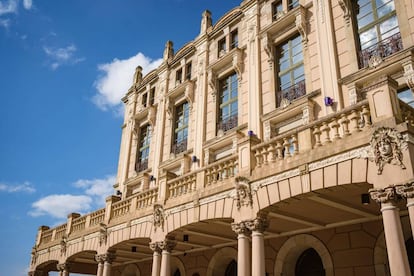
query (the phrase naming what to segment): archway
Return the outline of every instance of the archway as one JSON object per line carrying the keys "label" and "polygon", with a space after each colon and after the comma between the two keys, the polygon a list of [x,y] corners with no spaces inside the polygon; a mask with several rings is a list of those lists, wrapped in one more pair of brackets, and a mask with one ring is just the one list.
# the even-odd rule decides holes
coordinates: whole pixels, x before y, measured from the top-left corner
{"label": "archway", "polygon": [[296,263],[295,270],[295,276],[324,276],[325,272],[322,261],[319,255],[315,249],[311,248],[304,250],[303,252],[299,257]]}
{"label": "archway", "polygon": [[206,276],[219,276],[226,275],[226,269],[230,267],[228,266],[233,262],[235,263],[237,268],[237,250],[228,246],[217,251],[216,253],[211,259],[208,266]]}

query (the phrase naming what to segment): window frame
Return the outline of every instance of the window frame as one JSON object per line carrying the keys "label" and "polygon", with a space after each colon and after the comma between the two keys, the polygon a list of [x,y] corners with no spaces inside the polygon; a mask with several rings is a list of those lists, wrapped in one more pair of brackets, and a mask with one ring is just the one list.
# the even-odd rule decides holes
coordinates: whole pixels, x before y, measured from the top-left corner
{"label": "window frame", "polygon": [[[218,80],[218,90],[217,113],[218,114],[217,121],[217,129],[225,132],[234,128],[238,126],[239,103],[238,99],[239,89],[239,83],[238,74],[233,71]],[[227,107],[229,110],[227,116],[224,116],[223,111]],[[226,90],[228,95],[228,100],[223,100]],[[237,111],[232,110],[233,103],[236,103]],[[237,96],[233,97],[232,95],[235,90]],[[223,88],[227,85],[227,89]]]}
{"label": "window frame", "polygon": [[138,173],[139,172],[146,170],[148,167],[148,162],[150,154],[150,146],[152,137],[151,136],[151,127],[149,123],[147,123],[139,127],[138,139],[137,143],[137,147],[136,164],[135,169]]}
{"label": "window frame", "polygon": [[[174,107],[174,125],[172,138],[171,153],[178,154],[187,150],[188,142],[189,131],[190,115],[190,105],[188,101],[184,101]],[[178,140],[179,134],[186,131],[185,138]]]}

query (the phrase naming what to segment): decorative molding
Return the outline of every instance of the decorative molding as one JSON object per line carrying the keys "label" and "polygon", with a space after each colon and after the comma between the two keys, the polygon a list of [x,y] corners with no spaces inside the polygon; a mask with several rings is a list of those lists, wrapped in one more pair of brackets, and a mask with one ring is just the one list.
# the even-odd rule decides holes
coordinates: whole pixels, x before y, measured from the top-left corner
{"label": "decorative molding", "polygon": [[67,241],[67,236],[68,235],[64,234],[61,239],[60,244],[60,254],[65,256],[66,252],[68,246]]}
{"label": "decorative molding", "polygon": [[345,22],[347,26],[348,27],[349,27],[351,22],[351,18],[352,4],[350,0],[338,0],[340,6],[343,11],[343,17]]}
{"label": "decorative molding", "polygon": [[108,228],[108,233],[109,233],[123,229],[127,227],[128,227],[128,223],[125,223],[121,224],[114,226]]}
{"label": "decorative molding", "polygon": [[310,163],[309,166],[309,171],[317,170],[318,169],[338,163],[352,159],[357,158],[368,158],[369,156],[369,146],[367,146],[356,149],[334,156],[328,158],[317,162]]}
{"label": "decorative molding", "polygon": [[166,240],[159,242],[158,243],[159,248],[164,251],[170,252],[170,254],[176,245],[177,244],[175,240],[171,239],[166,239]]}
{"label": "decorative molding", "polygon": [[69,270],[71,266],[71,264],[69,263],[60,263],[59,265],[59,262],[56,266],[57,270],[60,272],[69,272]]}
{"label": "decorative molding", "polygon": [[248,229],[249,228],[253,233],[253,231],[263,233],[265,230],[269,225],[269,223],[267,219],[265,214],[258,214],[260,215],[256,218],[252,220],[248,221],[245,222]]}
{"label": "decorative molding", "polygon": [[295,23],[295,25],[302,38],[302,42],[304,46],[304,48],[307,48],[308,42],[308,37],[306,27],[306,20],[305,16],[300,13],[296,16]]}
{"label": "decorative molding", "polygon": [[97,255],[95,255],[95,261],[99,263],[107,263],[111,264],[116,258],[116,256],[115,252],[111,251],[107,251],[109,252],[103,254]]}
{"label": "decorative molding", "polygon": [[131,220],[130,224],[131,226],[147,222],[152,222],[152,220],[150,216],[145,216],[147,217],[138,218],[140,219]]}
{"label": "decorative molding", "polygon": [[234,182],[235,190],[235,194],[233,198],[236,202],[237,209],[240,210],[242,206],[249,207],[249,205],[252,209],[253,205],[252,192],[250,185],[250,180],[244,177],[239,176],[235,178],[235,184]]}
{"label": "decorative molding", "polygon": [[109,232],[106,224],[102,223],[100,223],[99,234],[99,243],[102,247],[102,245],[106,245],[109,234]]}
{"label": "decorative molding", "polygon": [[218,92],[217,83],[217,77],[213,70],[209,70],[208,73],[208,83],[211,89],[211,94],[214,102],[216,100],[216,96]]}
{"label": "decorative molding", "polygon": [[406,142],[403,137],[396,129],[387,127],[381,127],[374,131],[372,135],[370,143],[371,149],[374,155],[374,160],[378,168],[377,174],[381,176],[384,166],[387,164],[397,165],[401,167],[401,169],[406,169],[406,168],[402,161],[403,157],[402,151],[407,149],[408,146]]}
{"label": "decorative molding", "polygon": [[402,65],[404,69],[404,77],[408,87],[410,88],[413,93],[414,93],[414,76],[413,61],[411,60],[405,62],[403,62]]}
{"label": "decorative molding", "polygon": [[267,60],[269,65],[269,69],[273,69],[274,59],[273,47],[271,43],[271,39],[266,33],[262,38],[262,45],[263,43],[264,50],[267,56]]}
{"label": "decorative molding", "polygon": [[293,177],[300,175],[300,170],[297,168],[296,168],[274,176],[270,177],[251,183],[251,186],[252,190],[256,190],[256,191],[262,187],[287,179]]}
{"label": "decorative molding", "polygon": [[370,189],[369,192],[372,199],[378,203],[386,203],[390,201],[391,200],[395,199],[395,192],[394,187],[388,187],[390,188],[380,189]]}
{"label": "decorative molding", "polygon": [[160,246],[160,242],[151,242],[149,245],[150,249],[155,252],[161,253],[162,250]]}

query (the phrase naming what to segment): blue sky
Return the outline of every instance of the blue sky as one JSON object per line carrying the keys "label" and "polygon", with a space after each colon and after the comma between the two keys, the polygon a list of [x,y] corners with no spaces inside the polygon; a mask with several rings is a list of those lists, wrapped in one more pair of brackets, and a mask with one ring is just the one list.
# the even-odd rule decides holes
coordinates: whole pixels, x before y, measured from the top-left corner
{"label": "blue sky", "polygon": [[42,225],[55,226],[66,221],[67,214],[71,212],[87,213],[104,205],[104,198],[111,193],[117,168],[122,118],[122,106],[120,100],[130,86],[135,66],[140,65],[144,67],[144,73],[158,65],[166,40],[172,40],[176,51],[187,42],[194,39],[199,33],[202,12],[206,9],[212,11],[214,23],[227,11],[240,4],[239,0],[37,0],[0,0],[0,205],[1,226],[0,231],[0,275],[17,276],[27,275],[27,270],[38,227]]}

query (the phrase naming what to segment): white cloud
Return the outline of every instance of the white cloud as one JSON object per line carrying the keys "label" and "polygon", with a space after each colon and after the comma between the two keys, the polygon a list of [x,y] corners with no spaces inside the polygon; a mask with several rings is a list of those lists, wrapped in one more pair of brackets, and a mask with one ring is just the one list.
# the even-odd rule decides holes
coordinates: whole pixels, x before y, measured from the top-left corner
{"label": "white cloud", "polygon": [[74,185],[79,188],[85,189],[85,193],[91,197],[93,197],[97,203],[97,204],[102,205],[104,204],[105,200],[105,198],[112,194],[113,194],[114,188],[113,190],[113,186],[115,183],[116,179],[115,175],[109,175],[102,179],[97,179],[89,180],[81,179],[75,182]]}
{"label": "white cloud", "polygon": [[43,47],[44,51],[49,58],[50,59],[49,64],[52,69],[55,70],[62,65],[73,65],[78,63],[84,60],[84,58],[77,58],[75,55],[77,50],[76,45],[72,44],[68,46],[61,48]]}
{"label": "white cloud", "polygon": [[32,8],[32,4],[33,6],[32,0],[23,0],[23,5],[25,9],[29,10]]}
{"label": "white cloud", "polygon": [[62,219],[66,218],[68,214],[75,212],[78,213],[84,213],[90,210],[91,208],[92,199],[88,196],[82,195],[75,196],[75,195],[66,194],[58,195],[56,194],[47,196],[37,201],[32,204],[33,210],[28,213],[32,216],[35,217],[46,215],[53,216],[51,217]]}
{"label": "white cloud", "polygon": [[17,6],[18,0],[11,0],[7,1],[0,1],[0,16],[5,14],[16,13],[17,13]]}
{"label": "white cloud", "polygon": [[34,187],[32,186],[30,182],[23,182],[25,183],[14,185],[12,185],[4,183],[0,183],[0,192],[15,193],[23,192],[26,193],[33,193],[36,191]]}
{"label": "white cloud", "polygon": [[10,20],[8,19],[1,19],[0,17],[0,26],[6,28],[4,29],[8,29],[10,25]]}
{"label": "white cloud", "polygon": [[98,92],[92,99],[95,104],[101,109],[105,111],[111,108],[119,108],[121,102],[121,98],[125,95],[127,91],[131,86],[135,69],[138,65],[142,67],[144,75],[150,71],[158,67],[161,63],[162,59],[153,60],[141,53],[137,53],[136,55],[126,59],[121,60],[116,58],[111,62],[98,65],[98,70],[104,74],[99,76],[94,85]]}

